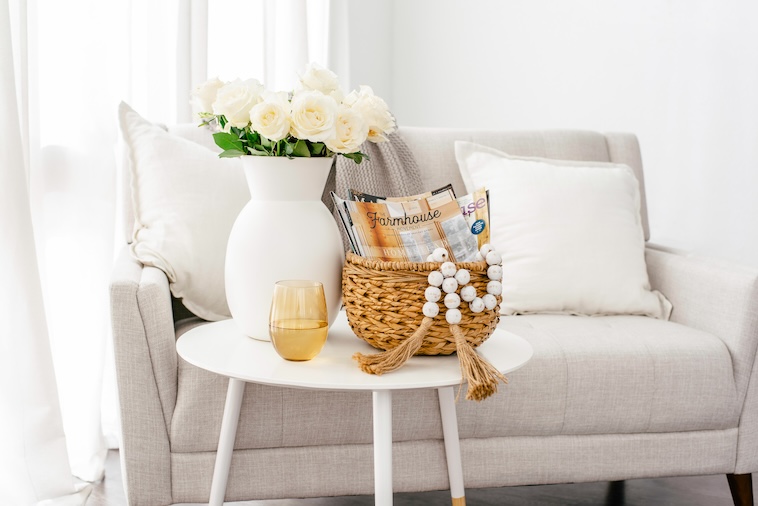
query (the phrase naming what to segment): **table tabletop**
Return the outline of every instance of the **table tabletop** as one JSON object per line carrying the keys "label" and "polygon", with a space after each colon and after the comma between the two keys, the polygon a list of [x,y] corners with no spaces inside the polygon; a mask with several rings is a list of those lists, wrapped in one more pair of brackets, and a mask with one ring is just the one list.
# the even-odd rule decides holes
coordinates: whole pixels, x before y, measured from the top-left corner
{"label": "table tabletop", "polygon": [[[302,362],[288,361],[279,356],[270,342],[258,341],[243,334],[232,319],[202,325],[192,329],[180,337],[176,346],[178,354],[189,363],[218,374],[248,382],[287,387],[341,391],[371,391],[434,388],[461,384],[461,371],[457,356],[414,356],[398,369],[380,376],[364,373],[352,357],[355,352],[369,354],[379,352],[356,336],[350,328],[343,310],[329,329],[327,341],[321,353],[311,360]],[[520,368],[532,357],[532,346],[522,338],[498,328],[487,340],[476,348],[477,352],[504,374]]]}

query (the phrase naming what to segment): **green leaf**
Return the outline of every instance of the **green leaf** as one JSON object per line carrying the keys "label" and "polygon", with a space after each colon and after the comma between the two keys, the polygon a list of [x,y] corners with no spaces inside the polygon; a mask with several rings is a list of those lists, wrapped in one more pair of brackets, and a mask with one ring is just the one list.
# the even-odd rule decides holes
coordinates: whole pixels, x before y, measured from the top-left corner
{"label": "green leaf", "polygon": [[298,140],[293,147],[292,155],[296,157],[310,157],[311,154],[306,141],[302,140]]}
{"label": "green leaf", "polygon": [[288,142],[284,142],[284,155],[288,156],[292,156],[292,155],[294,151],[294,146],[292,143]]}
{"label": "green leaf", "polygon": [[273,145],[272,141],[267,138],[263,136],[260,136],[260,144],[265,148],[270,149]]}
{"label": "green leaf", "polygon": [[219,154],[219,158],[228,158],[244,156],[246,153],[243,151],[235,149],[229,149],[224,151]]}
{"label": "green leaf", "polygon": [[226,150],[233,150],[244,151],[244,147],[242,142],[237,135],[230,133],[222,132],[218,132],[213,134],[214,141],[221,149]]}
{"label": "green leaf", "polygon": [[247,148],[249,152],[251,155],[262,156],[269,156],[272,154],[264,149],[263,150],[259,144],[258,146],[250,147]]}
{"label": "green leaf", "polygon": [[358,151],[354,153],[339,153],[346,158],[348,158],[356,163],[361,163],[364,159],[369,160],[371,160],[370,159],[366,153],[362,153]]}
{"label": "green leaf", "polygon": [[227,121],[224,115],[221,115],[217,116],[219,123],[222,129],[224,128],[227,122]]}
{"label": "green leaf", "polygon": [[199,116],[201,120],[201,123],[197,126],[200,127],[204,127],[210,125],[215,121],[217,121],[216,116],[210,113],[199,113]]}
{"label": "green leaf", "polygon": [[313,143],[311,146],[311,154],[314,156],[323,156],[323,154],[326,148],[324,143]]}
{"label": "green leaf", "polygon": [[360,152],[356,152],[354,153],[341,154],[343,156],[354,161],[356,164],[360,164],[364,158],[368,159],[368,156]]}

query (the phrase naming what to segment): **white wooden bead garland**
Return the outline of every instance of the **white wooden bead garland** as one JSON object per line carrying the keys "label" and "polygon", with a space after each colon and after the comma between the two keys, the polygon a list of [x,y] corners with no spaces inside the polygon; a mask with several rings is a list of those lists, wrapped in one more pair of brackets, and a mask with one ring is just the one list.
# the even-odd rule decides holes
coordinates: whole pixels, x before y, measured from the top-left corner
{"label": "white wooden bead garland", "polygon": [[427,301],[432,302],[436,302],[440,300],[441,296],[441,290],[436,286],[429,286],[425,292],[425,297]]}
{"label": "white wooden bead garland", "polygon": [[432,271],[428,276],[428,281],[430,285],[435,287],[439,287],[443,284],[444,278],[443,274],[438,271]]}
{"label": "white wooden bead garland", "polygon": [[[486,261],[489,266],[487,270],[487,275],[490,280],[487,285],[487,293],[479,297],[474,286],[470,284],[470,272],[466,269],[458,269],[453,262],[446,261],[449,255],[444,248],[437,248],[426,260],[441,263],[439,270],[430,272],[428,276],[429,287],[425,291],[426,302],[422,309],[424,315],[431,318],[436,317],[439,313],[438,301],[442,298],[442,292],[446,293],[443,302],[447,309],[445,314],[446,320],[450,325],[461,323],[461,313],[459,309],[461,301],[468,302],[470,310],[474,313],[480,313],[486,309],[493,310],[497,305],[497,296],[502,295],[502,256],[489,244],[484,244],[477,254],[477,259]],[[461,286],[460,295],[456,293]]]}
{"label": "white wooden bead garland", "polygon": [[[422,273],[428,266],[407,266],[403,263],[396,263],[386,266],[368,262],[363,259],[352,260],[349,254],[345,265],[356,265],[355,273],[348,274],[345,292],[347,310],[357,312],[358,322],[364,323],[366,312],[376,311],[379,328],[363,335],[359,324],[355,334],[383,351],[369,355],[356,352],[354,356],[363,372],[380,375],[395,370],[416,354],[445,355],[456,352],[461,368],[462,377],[461,384],[467,383],[466,399],[481,401],[495,393],[499,382],[507,383],[507,378],[474,349],[490,336],[498,322],[497,305],[502,289],[502,257],[489,245],[485,245],[476,255],[476,271],[472,273],[449,261],[450,255],[441,247],[428,256],[427,262],[435,262],[437,269],[426,273],[428,285],[424,290],[424,303],[420,315],[410,316],[411,323],[397,336],[395,324],[386,332],[381,328],[390,326],[382,322],[382,311],[363,305],[368,300],[372,305],[379,300],[378,296],[365,294],[361,289],[366,267],[371,272],[380,271],[381,276],[376,278],[379,294],[400,288],[407,291],[408,302],[416,302],[418,282],[406,274],[407,270]],[[461,303],[465,303],[474,314],[463,323]],[[477,293],[477,288],[484,289],[487,293]],[[437,318],[443,310],[445,319]]]}

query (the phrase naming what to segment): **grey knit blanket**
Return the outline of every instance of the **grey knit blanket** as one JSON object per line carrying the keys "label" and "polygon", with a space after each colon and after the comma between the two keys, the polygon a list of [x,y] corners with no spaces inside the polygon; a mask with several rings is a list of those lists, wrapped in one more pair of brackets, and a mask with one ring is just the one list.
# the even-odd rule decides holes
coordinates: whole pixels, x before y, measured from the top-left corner
{"label": "grey knit blanket", "polygon": [[334,191],[340,198],[347,199],[348,189],[355,190],[377,196],[390,197],[413,195],[423,192],[420,170],[409,148],[403,139],[395,132],[388,136],[389,141],[382,143],[365,142],[360,151],[368,155],[368,159],[364,159],[361,164],[340,156],[336,157],[322,195],[322,200],[335,218],[343,238],[343,245],[348,251],[349,243],[336,212],[330,192]]}
{"label": "grey knit blanket", "polygon": [[340,198],[347,199],[347,190],[351,189],[378,196],[393,197],[419,194],[423,192],[420,170],[410,150],[404,140],[395,132],[388,136],[390,142],[378,143],[366,142],[361,147],[361,151],[369,156],[359,164],[340,156],[336,157],[336,161],[332,168],[322,196],[322,201],[334,214],[334,205],[329,192],[334,191]]}

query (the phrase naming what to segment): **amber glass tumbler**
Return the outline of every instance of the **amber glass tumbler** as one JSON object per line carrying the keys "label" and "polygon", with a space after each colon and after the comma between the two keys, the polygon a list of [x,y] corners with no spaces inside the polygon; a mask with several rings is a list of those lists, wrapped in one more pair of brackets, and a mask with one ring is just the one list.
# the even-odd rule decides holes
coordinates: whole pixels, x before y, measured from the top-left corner
{"label": "amber glass tumbler", "polygon": [[294,361],[306,361],[316,357],[326,343],[328,331],[328,319],[325,295],[322,283],[310,280],[283,280],[276,282],[274,287],[269,320],[269,332],[274,348],[283,359]]}

